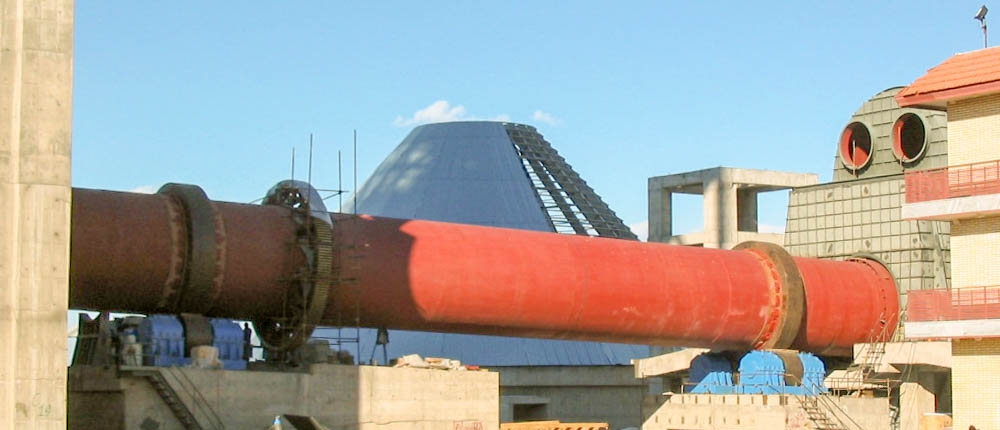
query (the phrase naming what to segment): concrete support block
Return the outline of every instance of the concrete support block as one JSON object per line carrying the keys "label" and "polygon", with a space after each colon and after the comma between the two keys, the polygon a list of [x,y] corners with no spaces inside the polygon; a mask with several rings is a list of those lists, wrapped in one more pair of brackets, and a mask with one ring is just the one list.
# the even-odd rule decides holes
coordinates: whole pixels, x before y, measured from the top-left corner
{"label": "concrete support block", "polygon": [[915,372],[904,372],[903,380],[900,388],[899,401],[901,414],[900,418],[901,430],[919,430],[920,422],[924,414],[936,412],[936,379],[933,374],[913,371]]}

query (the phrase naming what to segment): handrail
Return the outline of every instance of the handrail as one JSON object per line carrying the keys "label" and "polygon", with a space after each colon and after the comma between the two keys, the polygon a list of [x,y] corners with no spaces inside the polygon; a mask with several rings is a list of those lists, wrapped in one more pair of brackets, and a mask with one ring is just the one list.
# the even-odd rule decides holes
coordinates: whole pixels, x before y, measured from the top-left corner
{"label": "handrail", "polygon": [[949,166],[943,168],[909,171],[905,172],[904,177],[906,188],[906,203],[911,203],[960,197],[1000,193],[1000,160]]}
{"label": "handrail", "polygon": [[[847,413],[834,402],[828,395],[824,395],[820,389],[822,387],[814,385],[808,386],[812,389],[808,391],[817,393],[817,395],[811,396],[802,395],[796,396],[799,401],[809,401],[809,399],[815,399],[819,402],[823,402],[825,407],[824,413],[829,416],[832,414],[833,418],[837,420],[843,427],[847,427],[847,423],[842,420],[841,416],[846,417],[854,427],[860,430],[865,429],[858,423]],[[798,382],[801,385],[804,381],[796,375],[792,374],[787,374],[791,379]]]}
{"label": "handrail", "polygon": [[972,287],[926,290],[915,290],[908,292],[908,322],[949,321],[985,319],[1000,319],[1000,286],[979,286]]}

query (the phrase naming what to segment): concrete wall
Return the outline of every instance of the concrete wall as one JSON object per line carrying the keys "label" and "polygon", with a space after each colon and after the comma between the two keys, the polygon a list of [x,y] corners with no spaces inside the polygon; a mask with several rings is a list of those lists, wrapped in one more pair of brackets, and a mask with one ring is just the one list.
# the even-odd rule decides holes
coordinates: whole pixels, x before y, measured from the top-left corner
{"label": "concrete wall", "polygon": [[70,200],[70,168],[73,44],[73,0],[2,0],[0,4],[0,161],[0,299],[0,429],[65,429],[66,377],[66,323],[68,288]]}
{"label": "concrete wall", "polygon": [[501,397],[503,414],[501,418],[503,422],[510,422],[515,418],[513,404],[533,402],[539,406],[533,411],[543,415],[529,417],[533,419],[551,419],[566,422],[608,422],[612,429],[640,426],[643,420],[641,407],[647,388],[644,381],[634,377],[634,369],[630,366],[542,366],[538,367],[508,367],[500,368]]}
{"label": "concrete wall", "polygon": [[[276,415],[288,414],[313,416],[322,424],[333,429],[353,429],[496,430],[499,426],[499,404],[498,375],[493,372],[467,372],[421,369],[360,366],[312,365],[307,373],[178,369],[190,380],[227,428],[249,429],[266,428]],[[181,424],[145,378],[130,376],[115,379],[113,374],[101,378],[93,368],[73,367],[70,400],[70,428],[90,428],[97,421],[103,429],[156,428],[160,430],[181,429]]]}
{"label": "concrete wall", "polygon": [[[816,427],[802,408],[797,398],[793,396],[767,395],[711,395],[688,394],[671,396],[642,426],[643,430],[660,430],[675,429],[698,430],[753,429],[767,430],[782,429],[812,429]],[[844,419],[846,414],[862,428],[869,430],[886,430],[890,428],[888,398],[865,398],[841,397],[829,398],[837,403],[836,407],[825,410]]]}
{"label": "concrete wall", "polygon": [[[871,136],[872,146],[872,159],[868,166],[858,171],[845,167],[839,147],[839,134],[834,166],[833,182],[846,181],[902,174],[906,170],[921,170],[948,166],[949,151],[948,147],[949,123],[948,114],[941,111],[924,109],[900,108],[893,97],[903,88],[895,87],[878,93],[860,107],[844,125],[858,122],[866,126]],[[893,152],[893,126],[898,118],[908,113],[912,113],[918,116],[923,123],[925,131],[926,150],[922,157],[910,163],[902,163]]]}
{"label": "concrete wall", "polygon": [[885,263],[896,279],[905,304],[905,293],[910,290],[937,288],[945,288],[949,285],[951,254],[950,223],[938,221],[902,220],[900,213],[905,191],[902,175],[897,175],[861,180],[838,182],[796,189],[791,192],[785,238],[785,246],[793,255],[819,258],[840,259],[861,253],[874,255]]}

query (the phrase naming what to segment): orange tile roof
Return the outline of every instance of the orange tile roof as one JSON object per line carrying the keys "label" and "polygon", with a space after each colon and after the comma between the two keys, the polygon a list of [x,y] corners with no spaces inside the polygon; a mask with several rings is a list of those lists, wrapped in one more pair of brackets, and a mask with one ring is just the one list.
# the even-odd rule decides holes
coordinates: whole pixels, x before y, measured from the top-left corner
{"label": "orange tile roof", "polygon": [[896,95],[896,100],[901,107],[918,105],[944,107],[948,100],[976,96],[1000,91],[1000,47],[993,47],[970,52],[957,54],[930,70]]}

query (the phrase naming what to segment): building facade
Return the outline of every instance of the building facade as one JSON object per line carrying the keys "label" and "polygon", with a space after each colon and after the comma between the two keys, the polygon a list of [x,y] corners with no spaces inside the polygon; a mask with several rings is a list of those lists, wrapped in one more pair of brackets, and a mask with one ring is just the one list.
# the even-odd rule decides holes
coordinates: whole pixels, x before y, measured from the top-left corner
{"label": "building facade", "polygon": [[949,164],[945,167],[906,174],[906,202],[902,209],[905,218],[917,220],[943,220],[951,222],[952,288],[913,292],[904,333],[910,339],[952,339],[952,389],[954,428],[1000,428],[1000,250],[1000,97],[1000,48],[989,48],[956,55],[931,70],[897,95],[896,99],[901,106],[930,108],[948,111]]}

